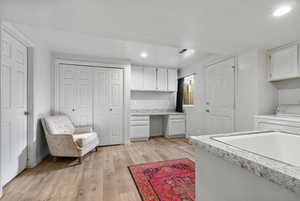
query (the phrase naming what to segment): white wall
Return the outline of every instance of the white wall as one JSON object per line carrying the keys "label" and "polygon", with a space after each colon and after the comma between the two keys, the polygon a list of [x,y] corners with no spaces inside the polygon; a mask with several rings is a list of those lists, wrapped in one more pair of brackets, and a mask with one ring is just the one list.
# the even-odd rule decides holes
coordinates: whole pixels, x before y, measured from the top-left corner
{"label": "white wall", "polygon": [[[272,83],[268,82],[267,77],[267,68],[265,60],[265,53],[261,50],[257,49],[245,52],[238,55],[237,76],[238,76],[237,83],[238,81],[237,93],[238,91],[236,110],[236,131],[254,130],[254,120],[253,116],[257,114],[270,114],[275,111],[278,100],[277,90]],[[180,69],[180,76],[184,76],[195,72],[194,79],[194,107],[186,107],[185,109],[187,117],[187,133],[189,136],[202,135],[208,133],[205,124],[205,65],[199,63]]]}
{"label": "white wall", "polygon": [[34,75],[33,84],[33,101],[34,105],[33,110],[33,138],[31,142],[30,150],[29,155],[30,153],[30,158],[29,163],[30,167],[33,167],[39,163],[49,153],[43,130],[41,124],[40,119],[50,114],[51,99],[50,94],[50,75],[51,57],[50,53],[48,49],[42,46],[36,46],[34,53],[34,68],[33,77]]}
{"label": "white wall", "polygon": [[31,76],[29,75],[29,87],[28,91],[29,95],[29,99],[33,100],[33,105],[29,107],[30,117],[33,121],[31,125],[29,125],[28,129],[29,135],[28,144],[29,142],[28,151],[29,162],[28,165],[29,167],[33,167],[37,165],[48,153],[48,149],[45,138],[44,133],[41,126],[40,118],[44,117],[50,113],[50,99],[51,101],[50,92],[50,81],[51,59],[51,55],[47,45],[43,43],[42,36],[39,36],[34,30],[26,28],[18,24],[13,25],[27,38],[32,42],[34,47],[30,48],[29,55],[33,57],[33,60],[29,61],[29,64],[33,66],[31,70],[30,66],[29,66],[29,70],[33,71]]}
{"label": "white wall", "polygon": [[238,56],[237,69],[237,93],[236,116],[236,131],[246,131],[254,129],[254,115],[263,114],[273,114],[275,110],[278,103],[278,95],[277,90],[273,84],[268,81],[268,74],[266,62],[266,56],[264,50],[254,50],[245,52]]}
{"label": "white wall", "polygon": [[300,104],[300,79],[293,79],[291,80],[287,80],[278,82],[274,82],[278,90],[279,94],[279,104]]}
{"label": "white wall", "polygon": [[156,110],[154,109],[161,110],[175,110],[175,98],[176,93],[170,93],[150,92],[139,92],[133,91],[135,92],[131,92],[131,110]]}

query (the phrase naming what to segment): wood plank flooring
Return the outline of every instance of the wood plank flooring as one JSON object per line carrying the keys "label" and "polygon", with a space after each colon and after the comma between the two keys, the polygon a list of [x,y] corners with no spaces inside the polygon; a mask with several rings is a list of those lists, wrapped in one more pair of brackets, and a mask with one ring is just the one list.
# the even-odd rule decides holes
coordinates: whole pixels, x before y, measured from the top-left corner
{"label": "wood plank flooring", "polygon": [[189,158],[194,161],[194,147],[188,144],[186,139],[169,139],[158,137],[146,142],[137,142],[126,145],[103,147],[99,148],[97,152],[92,152],[85,157],[82,164],[78,166],[76,160],[64,158],[58,158],[57,162],[53,162],[50,157],[41,163],[38,167],[31,169],[27,169],[11,182],[4,187],[4,198],[0,201],[141,201],[139,194],[128,170],[127,167],[131,165],[183,158]]}

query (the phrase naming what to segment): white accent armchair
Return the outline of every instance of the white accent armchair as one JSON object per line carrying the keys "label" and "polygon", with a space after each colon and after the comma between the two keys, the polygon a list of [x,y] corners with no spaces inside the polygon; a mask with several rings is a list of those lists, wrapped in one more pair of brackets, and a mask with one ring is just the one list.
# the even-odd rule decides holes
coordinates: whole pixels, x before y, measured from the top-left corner
{"label": "white accent armchair", "polygon": [[79,157],[79,163],[81,163],[83,156],[89,152],[94,149],[97,151],[97,146],[99,145],[99,141],[97,133],[93,132],[91,128],[75,128],[71,120],[67,116],[63,115],[57,116],[49,116],[41,120],[45,133],[50,152],[56,161],[56,157]]}

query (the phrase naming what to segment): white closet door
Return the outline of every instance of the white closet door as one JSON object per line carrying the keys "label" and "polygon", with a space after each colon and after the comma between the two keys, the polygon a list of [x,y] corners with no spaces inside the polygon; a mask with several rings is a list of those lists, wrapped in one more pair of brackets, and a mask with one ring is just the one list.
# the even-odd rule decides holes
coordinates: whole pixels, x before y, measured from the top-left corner
{"label": "white closet door", "polygon": [[4,185],[14,178],[19,173],[26,168],[27,160],[27,117],[25,113],[27,110],[27,48],[22,44],[4,31],[2,31],[2,41],[1,54],[2,58],[1,69],[1,110],[2,114],[1,125],[1,144],[2,158],[1,162],[2,168],[2,174],[3,178],[2,183]]}
{"label": "white closet door", "polygon": [[207,83],[206,90],[206,123],[207,129],[209,134],[225,133],[234,131],[234,88],[235,90],[234,81],[235,76],[234,73],[234,59],[230,59],[220,63],[210,66],[206,70],[206,79]]}
{"label": "white closet door", "polygon": [[110,134],[110,144],[122,144],[123,142],[123,89],[123,71],[119,69],[111,69],[109,72],[109,91],[108,95],[109,99],[109,104]]}
{"label": "white closet door", "polygon": [[107,123],[111,120],[109,120],[109,106],[108,102],[109,102],[108,96],[109,86],[108,78],[109,80],[108,74],[106,69],[102,68],[95,68],[94,71],[94,128],[97,133],[99,137],[100,143],[100,145],[105,145],[109,144],[110,138],[109,140],[110,125]]}
{"label": "white closet door", "polygon": [[76,96],[77,94],[75,101],[75,109],[74,113],[76,118],[75,123],[78,126],[88,126],[92,125],[93,121],[93,114],[92,116],[93,110],[93,103],[92,96],[93,98],[92,91],[93,87],[92,80],[92,73],[91,68],[83,67],[77,67],[76,72],[77,70],[76,91]]}
{"label": "white closet door", "polygon": [[61,64],[60,67],[60,74],[59,97],[59,112],[67,115],[74,121],[77,119],[74,110],[75,112],[75,106],[74,99],[75,101],[77,97],[76,88],[76,71],[74,66],[70,65],[65,65]]}
{"label": "white closet door", "polygon": [[94,127],[99,136],[100,141],[100,145],[104,145],[123,144],[123,70],[119,69],[99,68],[95,68],[94,73]]}
{"label": "white closet door", "polygon": [[91,68],[84,66],[66,65],[62,64],[60,66],[59,105],[59,112],[68,115],[72,120],[76,126],[83,126],[92,125],[92,109],[93,105],[92,98],[92,75]]}

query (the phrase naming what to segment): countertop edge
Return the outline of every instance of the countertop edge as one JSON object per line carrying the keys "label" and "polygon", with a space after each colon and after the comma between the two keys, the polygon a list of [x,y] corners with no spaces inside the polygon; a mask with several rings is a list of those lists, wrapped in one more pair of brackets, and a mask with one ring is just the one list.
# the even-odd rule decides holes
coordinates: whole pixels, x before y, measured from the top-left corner
{"label": "countertop edge", "polygon": [[[191,143],[208,152],[214,155],[232,163],[244,169],[246,169],[257,176],[265,178],[274,183],[280,185],[289,190],[298,194],[300,194],[300,170],[292,170],[298,167],[292,167],[274,160],[266,158],[262,156],[249,152],[240,149],[212,139],[210,138],[216,136],[220,136],[220,135],[206,135],[204,136],[194,136],[190,137]],[[241,132],[237,133],[226,134],[231,135],[245,134],[249,132]],[[250,132],[251,133],[257,133],[255,132]],[[226,136],[226,135],[221,136]]]}

